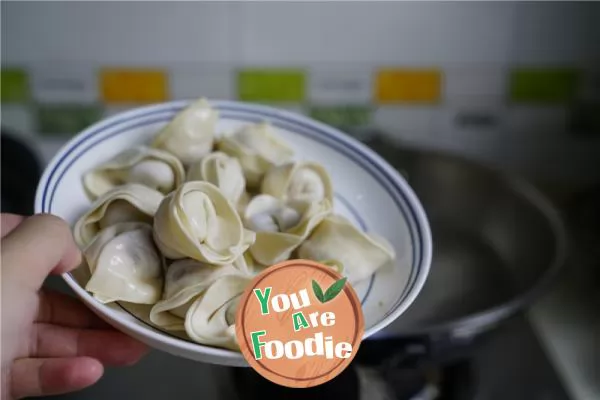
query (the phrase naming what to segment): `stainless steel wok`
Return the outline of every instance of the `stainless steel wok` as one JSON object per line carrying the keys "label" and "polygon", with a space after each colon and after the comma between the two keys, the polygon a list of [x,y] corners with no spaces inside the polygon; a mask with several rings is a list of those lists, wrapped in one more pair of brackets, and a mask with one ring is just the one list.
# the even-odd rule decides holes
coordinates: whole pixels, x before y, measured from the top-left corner
{"label": "stainless steel wok", "polygon": [[433,261],[430,275],[420,295],[407,312],[374,339],[407,335],[432,334],[448,334],[452,338],[467,338],[491,327],[526,306],[538,296],[556,276],[564,260],[566,251],[566,234],[560,216],[544,197],[529,184],[519,179],[455,156],[419,150],[395,149],[386,157],[406,178],[420,199],[429,217],[433,239]]}

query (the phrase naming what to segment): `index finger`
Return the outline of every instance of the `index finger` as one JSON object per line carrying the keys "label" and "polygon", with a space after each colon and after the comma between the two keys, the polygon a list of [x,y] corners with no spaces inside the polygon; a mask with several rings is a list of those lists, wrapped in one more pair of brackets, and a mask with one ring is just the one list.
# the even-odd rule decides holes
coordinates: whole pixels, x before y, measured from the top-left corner
{"label": "index finger", "polygon": [[62,273],[73,269],[81,263],[81,253],[75,243],[70,229],[66,222],[55,216],[47,214],[38,214],[24,220],[15,229],[2,239],[2,264],[3,280],[7,279],[11,282],[19,283],[25,286],[32,287],[37,291],[49,273]]}
{"label": "index finger", "polygon": [[111,329],[111,326],[95,314],[81,302],[73,297],[59,292],[49,291],[42,289],[39,293],[37,322],[69,327],[89,329],[93,328],[106,329]]}

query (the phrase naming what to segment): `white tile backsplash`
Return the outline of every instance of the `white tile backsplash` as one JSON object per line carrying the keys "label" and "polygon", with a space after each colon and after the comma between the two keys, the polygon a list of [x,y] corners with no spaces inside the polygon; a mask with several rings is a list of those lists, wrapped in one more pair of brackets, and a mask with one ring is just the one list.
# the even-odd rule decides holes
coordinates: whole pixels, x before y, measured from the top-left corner
{"label": "white tile backsplash", "polygon": [[510,60],[516,64],[555,64],[562,65],[572,63],[578,63],[587,64],[600,59],[600,31],[597,26],[600,19],[600,8],[596,2],[553,2],[540,5],[535,2],[515,2],[516,10],[513,23],[514,27]]}
{"label": "white tile backsplash", "polygon": [[104,116],[105,118],[117,115],[118,114],[131,110],[133,108],[139,106],[135,104],[120,104],[118,105],[108,105],[104,107]]}
{"label": "white tile backsplash", "polygon": [[434,130],[436,118],[440,111],[437,107],[423,106],[406,107],[388,106],[383,106],[375,110],[373,117],[375,124],[399,141],[420,142],[418,141],[429,142],[436,136]]}
{"label": "white tile backsplash", "polygon": [[235,49],[231,46],[233,35],[238,36],[230,12],[233,3],[218,2],[8,2],[3,4],[2,14],[11,16],[2,20],[3,43],[2,58],[17,63],[57,61],[92,61],[104,64],[135,65],[170,65],[174,62],[193,62],[210,63],[234,61]]}
{"label": "white tile backsplash", "polygon": [[234,72],[231,66],[225,65],[221,66],[209,66],[205,67],[197,66],[189,66],[175,67],[170,70],[170,75],[171,97],[175,99],[194,99],[202,96],[207,98],[228,100],[236,98]]}
{"label": "white tile backsplash", "polygon": [[481,135],[490,136],[501,135],[503,129],[505,129],[505,122],[506,114],[503,106],[492,98],[492,99],[481,97],[471,103],[466,103],[458,105],[451,105],[439,111],[435,123],[434,128],[440,135],[447,136],[453,136],[455,141],[461,137],[455,135],[455,132],[476,132]]}
{"label": "white tile backsplash", "polygon": [[298,3],[247,2],[239,4],[242,8],[243,33],[240,38],[242,43],[243,63],[257,64],[316,63],[338,63],[377,64],[400,63],[404,64],[503,63],[508,61],[514,6],[513,2],[491,3],[396,2],[358,2],[342,3],[332,2]]}
{"label": "white tile backsplash", "polygon": [[31,110],[26,106],[18,104],[1,104],[0,113],[2,125],[12,130],[19,134],[27,134],[31,135],[35,130],[35,122]]}
{"label": "white tile backsplash", "polygon": [[503,100],[506,98],[507,77],[508,68],[501,66],[466,66],[461,67],[449,67],[444,70],[444,78],[445,82],[444,91],[444,97],[446,102],[453,105],[462,104],[476,104],[483,98],[495,98]]}
{"label": "white tile backsplash", "polygon": [[563,106],[538,106],[520,105],[509,107],[506,113],[506,127],[509,131],[525,135],[541,135],[539,139],[549,140],[558,135],[567,136],[566,132],[568,112],[567,107]]}
{"label": "white tile backsplash", "polygon": [[30,68],[31,87],[33,98],[37,101],[43,103],[82,103],[86,104],[98,102],[99,98],[98,83],[95,66],[91,64],[50,62],[36,65]]}
{"label": "white tile backsplash", "polygon": [[[220,2],[8,2],[2,4],[2,63],[26,68],[30,74],[34,99],[43,102],[93,102],[98,96],[94,70],[102,66],[164,67],[169,74],[171,98],[188,98],[200,96],[215,98],[236,98],[235,69],[246,66],[288,66],[307,69],[307,101],[313,104],[364,104],[373,101],[373,72],[380,67],[433,67],[443,72],[443,99],[437,106],[375,107],[373,121],[376,127],[397,139],[464,152],[481,152],[482,157],[523,166],[531,159],[542,163],[561,148],[564,152],[555,158],[566,166],[568,154],[580,159],[582,165],[597,158],[598,142],[584,144],[564,131],[568,115],[565,107],[507,107],[507,72],[515,65],[587,67],[582,98],[598,100],[598,43],[600,39],[599,8],[595,3],[534,2]],[[26,107],[2,104],[2,123],[24,132],[36,132],[35,122]],[[487,111],[500,115],[498,126],[484,127]],[[112,115],[135,105],[106,106],[106,115]],[[297,112],[304,112],[306,103],[285,106]],[[462,126],[457,121],[460,113],[468,113]]]}
{"label": "white tile backsplash", "polygon": [[371,69],[358,67],[336,68],[324,66],[326,67],[315,67],[310,70],[308,86],[308,101],[321,105],[342,104],[368,104],[372,101],[373,83],[373,72]]}
{"label": "white tile backsplash", "polygon": [[328,64],[337,66],[401,64],[408,65],[505,65],[509,63],[560,63],[597,58],[599,34],[597,27],[598,6],[594,3],[458,2],[222,2],[8,2],[3,5],[3,63],[18,63],[57,61],[83,61],[110,64],[140,65],[153,64],[158,66],[185,63],[231,63],[235,65],[311,65]]}

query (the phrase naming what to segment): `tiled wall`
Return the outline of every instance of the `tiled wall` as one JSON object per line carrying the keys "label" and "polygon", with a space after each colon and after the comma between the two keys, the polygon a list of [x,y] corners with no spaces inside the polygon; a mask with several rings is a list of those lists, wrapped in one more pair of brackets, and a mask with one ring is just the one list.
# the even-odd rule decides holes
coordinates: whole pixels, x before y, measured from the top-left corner
{"label": "tiled wall", "polygon": [[574,114],[583,105],[596,103],[585,97],[587,82],[595,82],[594,71],[573,67],[519,67],[491,69],[473,67],[444,69],[433,67],[426,68],[391,66],[337,71],[324,68],[239,68],[223,66],[217,70],[204,69],[201,63],[196,67],[166,69],[147,67],[107,67],[86,68],[72,63],[49,67],[3,67],[2,72],[2,104],[10,108],[20,108],[32,118],[27,128],[44,135],[71,135],[107,112],[144,104],[205,96],[211,98],[232,99],[270,104],[298,111],[341,127],[378,127],[395,132],[425,135],[434,130],[463,129],[498,129],[503,124],[512,124],[515,129],[545,129],[572,134],[591,134],[593,118],[582,121],[584,114]]}
{"label": "tiled wall", "polygon": [[589,169],[598,153],[600,125],[600,29],[600,8],[594,4],[485,2],[477,3],[392,2],[318,3],[226,2],[198,3],[2,3],[2,123],[47,138],[66,138],[98,118],[139,104],[203,96],[267,103],[301,112],[341,127],[373,127],[398,140],[459,151],[536,173],[565,175]]}

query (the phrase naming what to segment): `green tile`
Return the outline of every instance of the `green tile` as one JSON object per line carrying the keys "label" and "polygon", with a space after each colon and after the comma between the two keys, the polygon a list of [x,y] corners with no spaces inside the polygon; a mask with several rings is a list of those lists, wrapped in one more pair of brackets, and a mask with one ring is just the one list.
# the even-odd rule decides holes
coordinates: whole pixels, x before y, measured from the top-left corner
{"label": "green tile", "polygon": [[332,126],[340,128],[350,128],[363,127],[367,126],[371,123],[372,113],[371,107],[358,105],[334,106],[314,106],[310,107],[309,112],[310,117]]}
{"label": "green tile", "polygon": [[305,97],[306,76],[304,71],[299,69],[244,69],[238,71],[237,82],[237,88],[238,98],[243,101],[260,102],[302,102]]}
{"label": "green tile", "polygon": [[71,136],[88,127],[102,118],[103,114],[103,110],[100,106],[88,105],[51,104],[53,105],[37,105],[36,112],[38,130],[41,134],[51,136]]}
{"label": "green tile", "polygon": [[566,103],[573,99],[578,89],[580,75],[578,70],[569,68],[557,68],[553,69],[547,68],[519,68],[511,71],[509,85],[510,101],[516,103]]}
{"label": "green tile", "polygon": [[6,69],[2,68],[0,75],[0,98],[2,103],[20,103],[28,101],[30,97],[29,79],[26,70],[15,68],[8,68]]}

